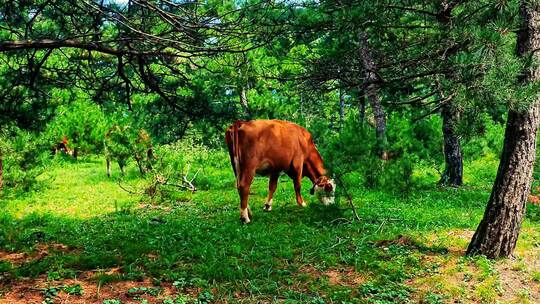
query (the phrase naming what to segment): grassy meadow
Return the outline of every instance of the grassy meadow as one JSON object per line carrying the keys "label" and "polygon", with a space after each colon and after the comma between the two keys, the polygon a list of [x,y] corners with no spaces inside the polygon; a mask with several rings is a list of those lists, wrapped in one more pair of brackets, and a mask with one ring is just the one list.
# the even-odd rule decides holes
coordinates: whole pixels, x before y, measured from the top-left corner
{"label": "grassy meadow", "polygon": [[0,303],[374,303],[540,303],[540,207],[530,204],[514,259],[491,261],[481,257],[464,257],[464,251],[483,213],[497,166],[497,159],[488,157],[465,165],[466,186],[460,189],[437,187],[437,171],[427,168],[413,172],[418,188],[408,194],[349,186],[360,221],[355,219],[347,201],[342,196],[336,205],[324,207],[309,195],[309,181],[305,180],[303,192],[309,206],[303,209],[295,204],[292,183],[286,175],[281,177],[274,199],[274,209],[267,214],[262,209],[267,192],[267,178],[256,178],[249,203],[254,213],[253,222],[244,226],[239,223],[238,199],[227,155],[219,150],[210,161],[201,157],[193,168],[202,170],[195,183],[200,188],[195,192],[165,190],[163,195],[151,197],[143,193],[150,180],[141,178],[132,162],[124,179],[116,169],[111,179],[106,178],[104,158],[90,158],[73,161],[58,160],[40,176],[40,188],[29,193],[7,192],[0,203]]}
{"label": "grassy meadow", "polygon": [[[0,271],[0,304],[207,304],[211,303],[350,304],[540,304],[540,157],[538,127],[540,123],[540,0],[415,1],[245,0],[0,0]],[[269,177],[255,177],[250,193],[251,223],[240,222],[239,199],[225,136],[242,169],[248,170],[251,155],[261,156],[256,168],[269,173],[285,166],[293,176],[300,171],[323,177],[315,147],[324,161],[325,177],[336,179],[336,203],[326,207],[309,194],[312,183],[306,178],[301,189],[307,206],[297,206],[291,178],[281,175],[270,213],[263,210],[268,191]],[[466,256],[467,248],[482,218],[481,232],[470,250],[486,255]],[[112,160],[112,177],[107,177],[106,160]],[[284,120],[303,126],[304,130],[276,120]],[[330,190],[324,177],[318,186]],[[302,159],[302,170],[293,167]],[[525,217],[522,207],[527,196]]]}

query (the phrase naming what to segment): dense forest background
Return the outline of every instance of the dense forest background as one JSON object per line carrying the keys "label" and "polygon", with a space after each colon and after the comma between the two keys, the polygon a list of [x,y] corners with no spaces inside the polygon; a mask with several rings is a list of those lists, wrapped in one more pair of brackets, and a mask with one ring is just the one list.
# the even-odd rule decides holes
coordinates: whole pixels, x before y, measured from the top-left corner
{"label": "dense forest background", "polygon": [[[319,1],[76,0],[38,0],[30,1],[0,1],[0,182],[2,205],[7,210],[23,210],[13,205],[55,187],[54,180],[62,179],[60,168],[82,168],[91,161],[98,162],[99,174],[119,191],[138,193],[153,204],[179,203],[186,192],[202,191],[201,199],[213,197],[213,191],[235,190],[225,150],[224,135],[226,127],[238,119],[280,119],[296,122],[310,131],[330,173],[338,182],[339,209],[324,212],[338,220],[365,222],[372,214],[363,210],[367,194],[381,201],[383,219],[394,219],[391,206],[398,201],[426,211],[408,216],[429,218],[433,208],[422,204],[418,195],[456,196],[463,208],[477,208],[467,222],[476,233],[467,237],[467,254],[495,258],[513,255],[528,201],[536,200],[535,176],[536,130],[540,118],[538,96],[540,29],[540,4],[531,0],[468,1],[464,0],[423,1],[409,0]],[[25,225],[11,215],[3,219],[14,226],[0,236],[4,249],[15,241],[13,232]],[[363,289],[362,299],[374,297],[376,286],[371,291]],[[538,207],[531,204],[529,212],[537,222]],[[232,193],[226,205],[235,209],[236,198]],[[165,281],[179,278],[160,273]],[[247,274],[230,274],[232,278],[246,278]],[[320,255],[323,260],[333,255]]]}
{"label": "dense forest background", "polygon": [[340,3],[328,2],[261,2],[229,3],[106,1],[84,1],[76,4],[65,0],[3,3],[2,58],[3,101],[1,110],[6,168],[5,182],[9,186],[30,182],[35,169],[48,157],[37,157],[36,150],[47,154],[50,146],[66,137],[77,154],[102,154],[105,134],[115,125],[148,131],[156,144],[170,144],[189,135],[210,148],[223,147],[223,130],[235,119],[263,118],[288,120],[299,123],[313,132],[328,161],[338,164],[350,164],[351,168],[332,168],[337,173],[372,172],[374,176],[364,176],[364,184],[376,187],[385,183],[399,191],[408,189],[414,165],[424,161],[441,173],[440,184],[462,185],[462,160],[500,152],[502,135],[498,127],[504,123],[509,107],[526,107],[531,101],[532,86],[515,85],[526,64],[516,53],[515,29],[519,27],[518,3],[504,1],[498,2],[443,1],[394,3],[385,1]]}

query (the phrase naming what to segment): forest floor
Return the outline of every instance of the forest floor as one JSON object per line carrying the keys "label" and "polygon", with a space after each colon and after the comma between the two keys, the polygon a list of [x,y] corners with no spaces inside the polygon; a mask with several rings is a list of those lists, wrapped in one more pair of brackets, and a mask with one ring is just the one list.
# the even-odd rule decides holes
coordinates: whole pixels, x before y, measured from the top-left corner
{"label": "forest floor", "polygon": [[315,202],[308,194],[307,180],[303,190],[309,207],[303,208],[296,206],[290,179],[281,177],[272,212],[266,213],[261,209],[267,192],[267,178],[256,178],[250,198],[254,217],[249,225],[240,225],[233,176],[229,167],[205,168],[201,174],[206,179],[206,186],[194,193],[187,192],[177,193],[167,199],[151,198],[140,193],[147,181],[139,177],[133,166],[120,184],[133,193],[121,190],[117,174],[107,180],[103,159],[92,159],[76,163],[62,162],[50,168],[41,178],[43,185],[39,190],[28,193],[7,192],[0,203],[0,303],[368,303],[540,303],[540,206],[530,203],[514,258],[493,261],[480,257],[465,257],[464,253],[485,208],[497,163],[493,160],[468,164],[465,173],[467,185],[459,189],[437,187],[432,177],[407,195],[364,189],[350,189],[361,221],[355,221],[344,199],[337,205],[326,207]]}

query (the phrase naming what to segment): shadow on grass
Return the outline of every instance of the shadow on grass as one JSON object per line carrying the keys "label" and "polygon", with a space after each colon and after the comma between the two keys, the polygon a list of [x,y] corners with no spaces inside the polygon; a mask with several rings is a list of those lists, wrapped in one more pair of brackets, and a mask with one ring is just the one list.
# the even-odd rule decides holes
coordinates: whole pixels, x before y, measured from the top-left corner
{"label": "shadow on grass", "polygon": [[[379,221],[350,222],[344,220],[348,211],[322,206],[314,206],[304,209],[286,206],[270,213],[259,212],[251,225],[239,225],[236,210],[222,210],[223,217],[202,221],[199,215],[191,213],[189,209],[173,210],[167,213],[153,210],[120,211],[102,217],[85,220],[77,220],[51,216],[39,216],[33,215],[17,220],[6,215],[2,216],[0,246],[9,250],[31,252],[39,243],[61,243],[75,250],[48,255],[41,259],[20,265],[13,270],[19,276],[33,276],[61,269],[87,270],[99,268],[121,267],[126,274],[146,274],[173,280],[180,276],[191,276],[220,281],[237,280],[258,278],[262,279],[291,262],[304,263],[341,263],[354,265],[365,256],[376,256],[380,246],[374,241],[393,235],[402,228],[381,231]],[[412,249],[430,250],[417,244]]]}
{"label": "shadow on grass", "polygon": [[[338,205],[326,206],[313,202],[304,209],[286,201],[292,196],[287,189],[279,195],[274,210],[268,213],[262,211],[264,187],[254,189],[258,194],[250,198],[250,205],[254,212],[253,222],[248,225],[240,225],[237,207],[235,191],[199,193],[195,200],[206,198],[204,203],[186,206],[171,205],[166,208],[147,208],[120,211],[84,220],[50,215],[29,215],[19,220],[7,215],[0,215],[0,247],[11,252],[35,252],[38,244],[64,244],[69,250],[50,252],[40,257],[3,269],[14,277],[33,277],[44,275],[55,277],[73,277],[83,271],[116,268],[121,270],[112,278],[104,274],[98,280],[138,280],[149,277],[165,281],[195,281],[202,287],[217,287],[224,295],[231,290],[245,290],[269,297],[279,296],[292,297],[290,281],[302,275],[306,265],[321,269],[340,269],[347,267],[371,279],[367,291],[372,297],[380,284],[381,292],[388,286],[398,286],[417,274],[423,266],[419,261],[418,255],[445,255],[449,250],[442,245],[430,246],[414,239],[410,234],[430,233],[436,230],[474,228],[483,209],[461,202],[463,196],[481,198],[483,194],[462,193],[456,197],[444,192],[415,194],[405,201],[378,193],[367,193],[355,204],[361,220],[356,222],[348,205],[343,201]],[[342,290],[336,287],[329,287],[328,282],[319,278],[312,278],[300,290]],[[348,293],[344,299],[350,299],[353,293]]]}
{"label": "shadow on grass", "polygon": [[[235,208],[216,210],[218,217],[203,221],[195,208],[157,212],[150,209],[126,210],[87,220],[78,220],[59,217],[33,215],[17,220],[5,215],[0,217],[0,246],[11,251],[28,252],[30,258],[42,244],[62,244],[67,246],[52,246],[48,253],[19,264],[0,263],[0,277],[8,278],[3,284],[16,284],[15,278],[45,275],[53,280],[76,277],[82,271],[95,271],[94,281],[102,284],[122,280],[141,281],[151,278],[157,282],[170,281],[173,285],[212,291],[216,298],[234,302],[236,291],[254,294],[267,301],[276,297],[291,299],[303,302],[319,297],[336,302],[340,301],[361,302],[368,298],[378,303],[409,303],[415,291],[409,284],[415,277],[428,274],[439,266],[437,263],[449,257],[448,249],[442,246],[429,246],[406,233],[419,230],[406,230],[401,222],[390,222],[385,230],[380,228],[384,219],[367,221],[368,216],[361,212],[362,222],[335,221],[347,215],[347,210],[316,205],[304,209],[288,203],[272,213],[259,212],[251,225],[239,225]],[[329,282],[329,277],[341,274],[341,285]],[[360,279],[347,286],[346,276]],[[421,218],[415,223],[411,221],[406,224],[420,226]]]}

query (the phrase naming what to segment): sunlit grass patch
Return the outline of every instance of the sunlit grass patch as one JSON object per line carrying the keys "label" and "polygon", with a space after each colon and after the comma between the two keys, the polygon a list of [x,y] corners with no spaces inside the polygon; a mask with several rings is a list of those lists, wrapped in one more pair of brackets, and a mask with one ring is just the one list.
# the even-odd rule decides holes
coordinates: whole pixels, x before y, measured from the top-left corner
{"label": "sunlit grass patch", "polygon": [[500,282],[497,276],[489,276],[482,281],[477,284],[475,288],[475,294],[481,303],[495,303],[498,297],[502,294],[503,290],[501,288]]}
{"label": "sunlit grass patch", "polygon": [[[110,179],[106,178],[104,161],[90,160],[73,163],[65,162],[58,166],[53,166],[38,179],[52,181],[49,185],[37,191],[15,198],[10,198],[1,203],[3,212],[17,218],[22,218],[30,214],[49,214],[53,216],[65,216],[75,218],[88,218],[102,215],[131,207],[140,200],[140,196],[131,194],[123,190],[118,186],[119,176],[115,175]],[[141,185],[143,181],[138,178],[134,167],[130,167],[126,179],[137,179],[137,184]]]}
{"label": "sunlit grass patch", "polygon": [[[414,299],[419,302],[423,301],[428,303],[438,297],[440,303],[447,303],[444,299],[469,303],[536,303],[540,297],[540,288],[534,281],[534,271],[537,267],[536,256],[538,249],[530,248],[528,244],[530,236],[525,236],[525,240],[519,240],[517,252],[527,252],[525,256],[517,256],[512,259],[504,259],[492,261],[481,256],[475,257],[465,257],[464,253],[473,231],[459,230],[439,231],[417,239],[431,246],[446,246],[448,253],[425,256],[422,261],[421,272],[408,283],[416,289]],[[531,229],[529,235],[536,229],[526,228],[525,230]],[[529,249],[524,251],[524,247]]]}

